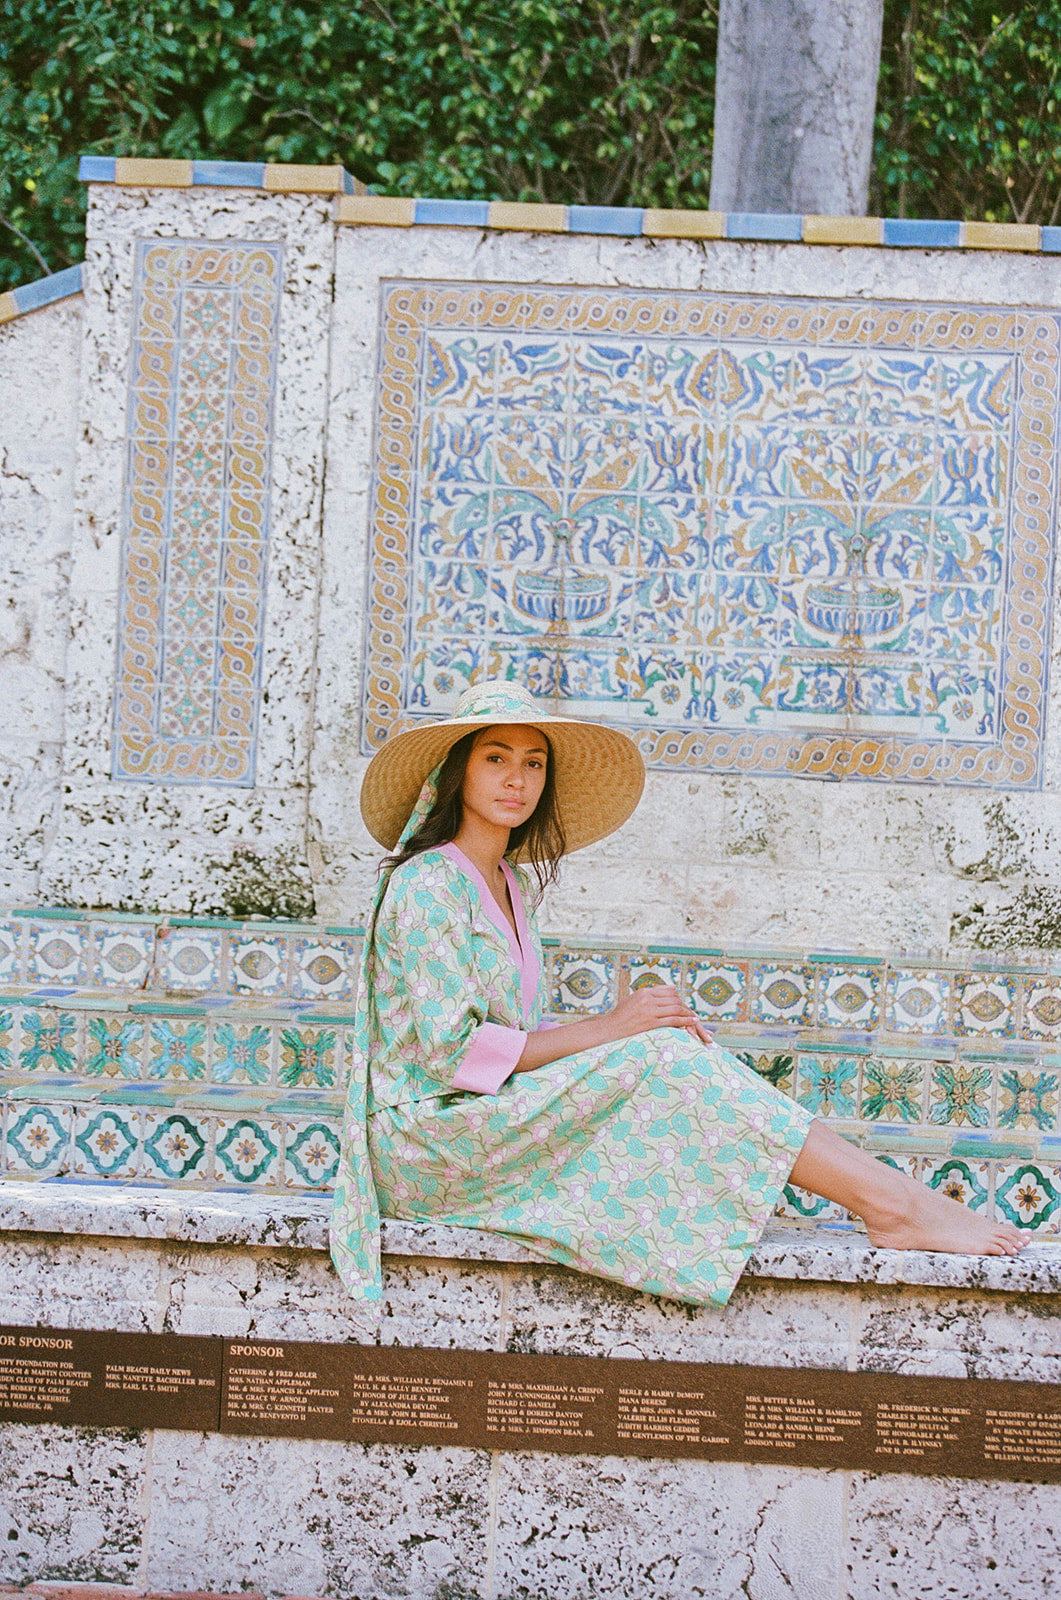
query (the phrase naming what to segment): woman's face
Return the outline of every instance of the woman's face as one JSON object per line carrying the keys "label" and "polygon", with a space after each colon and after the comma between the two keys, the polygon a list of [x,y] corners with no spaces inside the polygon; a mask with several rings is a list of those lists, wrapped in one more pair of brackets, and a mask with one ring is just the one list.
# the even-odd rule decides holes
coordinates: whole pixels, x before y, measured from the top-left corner
{"label": "woman's face", "polygon": [[521,724],[489,727],[477,735],[470,753],[461,792],[464,822],[476,819],[493,827],[515,828],[526,822],[533,813],[542,794],[546,779],[548,748],[545,738],[539,730]]}

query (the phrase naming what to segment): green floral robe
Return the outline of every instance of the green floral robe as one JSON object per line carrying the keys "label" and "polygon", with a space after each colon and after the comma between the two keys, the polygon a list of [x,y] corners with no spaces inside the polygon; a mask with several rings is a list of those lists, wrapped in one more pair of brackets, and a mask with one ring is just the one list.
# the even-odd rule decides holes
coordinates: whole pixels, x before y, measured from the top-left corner
{"label": "green floral robe", "polygon": [[363,957],[354,1054],[332,1226],[332,1256],[347,1288],[360,1299],[380,1299],[379,1215],[489,1230],[511,1236],[540,1258],[693,1304],[724,1304],[775,1205],[809,1127],[810,1115],[717,1045],[707,1046],[667,1027],[569,1056],[533,1072],[512,1074],[528,1033],[542,1026],[541,948],[522,878],[506,866],[519,935],[517,940],[477,870],[452,844],[416,857],[395,870],[381,896]]}

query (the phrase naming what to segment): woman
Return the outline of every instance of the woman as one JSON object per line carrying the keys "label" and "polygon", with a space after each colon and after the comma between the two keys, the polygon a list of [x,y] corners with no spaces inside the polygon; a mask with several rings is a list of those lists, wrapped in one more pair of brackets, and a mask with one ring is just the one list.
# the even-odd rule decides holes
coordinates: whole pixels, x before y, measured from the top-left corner
{"label": "woman", "polygon": [[332,1228],[332,1255],[347,1288],[360,1299],[380,1299],[379,1214],[491,1230],[512,1236],[541,1258],[694,1304],[724,1304],[788,1180],[862,1216],[873,1245],[976,1254],[1015,1254],[1025,1243],[1015,1227],[988,1221],[849,1144],[718,1046],[672,987],[659,985],[634,991],[608,1013],[557,1026],[542,1019],[541,952],[521,858],[533,862],[541,888],[555,876],[558,859],[620,827],[639,800],[645,775],[635,744],[620,732],[545,714],[519,685],[494,682],[467,690],[453,718],[392,737],[371,761],[362,790],[362,813],[375,839],[396,852],[385,863],[364,947],[347,1112]]}

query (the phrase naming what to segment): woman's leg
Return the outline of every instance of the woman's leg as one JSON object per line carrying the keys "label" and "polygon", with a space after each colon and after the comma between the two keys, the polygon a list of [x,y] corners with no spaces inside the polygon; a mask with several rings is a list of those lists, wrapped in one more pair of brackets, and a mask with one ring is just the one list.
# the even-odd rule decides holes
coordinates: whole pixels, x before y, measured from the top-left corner
{"label": "woman's leg", "polygon": [[845,1207],[863,1219],[870,1242],[877,1247],[986,1255],[1014,1255],[1029,1241],[1013,1225],[990,1221],[856,1147],[815,1118],[790,1174],[790,1182]]}

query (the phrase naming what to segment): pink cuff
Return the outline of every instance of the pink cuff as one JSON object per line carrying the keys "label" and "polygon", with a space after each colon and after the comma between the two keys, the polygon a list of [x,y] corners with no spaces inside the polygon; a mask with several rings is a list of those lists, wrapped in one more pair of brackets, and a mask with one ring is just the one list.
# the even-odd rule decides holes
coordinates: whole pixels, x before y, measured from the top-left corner
{"label": "pink cuff", "polygon": [[528,1035],[520,1030],[486,1021],[482,1023],[474,1037],[470,1047],[453,1078],[455,1088],[483,1094],[495,1094],[514,1069],[522,1054]]}

